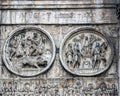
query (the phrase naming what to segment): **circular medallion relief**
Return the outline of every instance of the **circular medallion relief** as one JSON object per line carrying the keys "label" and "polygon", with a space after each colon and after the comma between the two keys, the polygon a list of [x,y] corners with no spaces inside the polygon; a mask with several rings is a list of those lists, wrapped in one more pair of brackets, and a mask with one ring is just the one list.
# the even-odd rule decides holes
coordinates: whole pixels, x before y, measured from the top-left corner
{"label": "circular medallion relief", "polygon": [[23,76],[34,76],[44,72],[51,66],[54,60],[55,56],[55,45],[52,38],[49,33],[39,28],[33,27],[23,27],[17,30],[16,30],[10,35],[9,36],[6,41],[3,50],[3,59],[7,68],[12,72],[18,75]]}
{"label": "circular medallion relief", "polygon": [[78,29],[71,32],[66,36],[61,45],[60,50],[60,59],[63,66],[67,71],[75,75],[84,76],[90,76],[97,75],[107,70],[110,66],[112,62],[113,56],[113,48],[109,39],[107,38],[102,34],[98,32],[93,29]]}

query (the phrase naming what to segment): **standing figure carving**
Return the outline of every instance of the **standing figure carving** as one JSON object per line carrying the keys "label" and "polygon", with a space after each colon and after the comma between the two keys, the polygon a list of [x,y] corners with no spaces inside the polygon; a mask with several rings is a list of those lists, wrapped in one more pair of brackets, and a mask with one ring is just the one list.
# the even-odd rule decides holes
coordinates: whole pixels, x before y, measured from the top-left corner
{"label": "standing figure carving", "polygon": [[93,29],[76,29],[66,36],[61,45],[60,52],[60,57],[61,63],[66,70],[73,74],[85,76],[90,76],[99,74],[103,72],[108,69],[112,62],[113,58],[113,47],[111,43],[111,40],[108,38],[103,34]]}
{"label": "standing figure carving", "polygon": [[97,42],[93,51],[93,55],[92,53],[93,57],[93,62],[92,60],[93,64],[93,68],[99,68],[101,61],[101,55],[100,44],[98,43]]}
{"label": "standing figure carving", "polygon": [[73,65],[74,69],[75,67],[79,68],[80,67],[81,59],[81,53],[79,48],[79,44],[75,43],[74,44],[73,56],[74,60]]}
{"label": "standing figure carving", "polygon": [[69,67],[72,67],[73,66],[72,62],[73,64],[73,53],[72,44],[68,44],[68,48],[65,54],[66,56],[66,60]]}

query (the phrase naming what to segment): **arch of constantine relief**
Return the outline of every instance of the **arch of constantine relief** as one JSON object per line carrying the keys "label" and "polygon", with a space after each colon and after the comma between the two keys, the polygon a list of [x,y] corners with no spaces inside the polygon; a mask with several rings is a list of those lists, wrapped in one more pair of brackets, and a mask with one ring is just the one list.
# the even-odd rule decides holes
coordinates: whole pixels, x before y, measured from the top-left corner
{"label": "arch of constantine relief", "polygon": [[60,59],[62,63],[62,64],[65,68],[67,70],[71,73],[74,74],[82,76],[92,76],[97,75],[103,72],[109,68],[112,62],[114,53],[113,45],[111,44],[111,40],[107,38],[107,40],[104,35],[98,32],[97,33],[94,29],[88,28],[84,28],[86,29],[77,29],[72,32],[69,32],[71,33],[67,35],[60,47],[61,47],[60,52]]}
{"label": "arch of constantine relief", "polygon": [[1,0],[0,3],[0,96],[120,96],[120,85],[119,87],[120,81],[120,46],[120,29],[120,1],[118,0]]}
{"label": "arch of constantine relief", "polygon": [[45,71],[50,67],[54,60],[55,56],[55,45],[53,40],[51,36],[46,32],[36,27],[22,27],[24,28],[20,28],[14,32],[13,31],[7,40],[6,41],[3,50],[3,60],[5,63],[7,68],[14,73],[18,75],[25,76],[33,76],[41,73]]}

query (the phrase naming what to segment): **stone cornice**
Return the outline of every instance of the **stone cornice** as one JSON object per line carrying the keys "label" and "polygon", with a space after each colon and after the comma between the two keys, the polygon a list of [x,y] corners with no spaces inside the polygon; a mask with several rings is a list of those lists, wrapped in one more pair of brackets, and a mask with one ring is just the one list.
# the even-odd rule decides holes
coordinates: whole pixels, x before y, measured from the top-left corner
{"label": "stone cornice", "polygon": [[8,9],[6,10],[11,9],[54,9],[58,8],[59,9],[64,8],[68,9],[73,8],[80,8],[84,9],[85,8],[89,9],[94,8],[115,8],[116,2],[112,0],[108,1],[110,2],[101,1],[103,2],[99,1],[100,2],[96,1],[98,2],[91,0],[33,0],[35,1],[29,0],[23,0],[25,1],[21,0],[20,1],[16,0],[13,0],[9,1],[10,0],[6,1],[2,1],[1,5],[1,9]]}

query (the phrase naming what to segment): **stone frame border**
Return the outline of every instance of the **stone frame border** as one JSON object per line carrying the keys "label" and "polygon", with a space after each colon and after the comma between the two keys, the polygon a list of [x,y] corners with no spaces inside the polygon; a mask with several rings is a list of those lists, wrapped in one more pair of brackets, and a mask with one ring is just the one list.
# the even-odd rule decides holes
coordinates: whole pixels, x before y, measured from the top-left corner
{"label": "stone frame border", "polygon": [[[112,64],[114,57],[114,47],[112,43],[112,41],[108,35],[108,34],[101,32],[95,28],[89,27],[82,27],[84,28],[78,27],[80,28],[77,28],[68,33],[64,38],[60,46],[59,56],[60,58],[60,62],[63,67],[65,70],[73,75],[80,76],[95,76],[103,73],[109,69],[109,68]],[[62,59],[62,52],[64,45],[64,44],[70,37],[78,32],[85,30],[90,30],[95,32],[91,32],[96,34],[100,35],[99,34],[103,37],[105,38],[109,45],[111,49],[111,54],[108,64],[110,65],[107,67],[103,70],[94,74],[77,74],[73,72],[70,70],[69,69],[65,64],[63,60]]]}
{"label": "stone frame border", "polygon": [[[4,63],[8,70],[16,75],[24,77],[30,77],[37,76],[44,73],[49,69],[50,69],[50,68],[52,65],[55,59],[56,53],[56,47],[53,39],[49,32],[48,32],[42,28],[41,27],[29,26],[25,26],[23,27],[17,28],[11,32],[10,33],[6,39],[4,45],[3,44],[2,54],[2,58]],[[16,35],[17,31],[19,33],[20,30],[24,30],[22,29],[34,29],[40,31],[48,37],[48,39],[50,39],[52,44],[52,48],[53,52],[52,53],[53,55],[50,62],[47,67],[46,67],[41,71],[33,75],[22,75],[17,72],[15,72],[15,71],[10,69],[8,64],[10,63],[6,60],[6,56],[5,53],[6,55],[5,49],[6,51],[6,46],[11,38],[15,35]]]}

